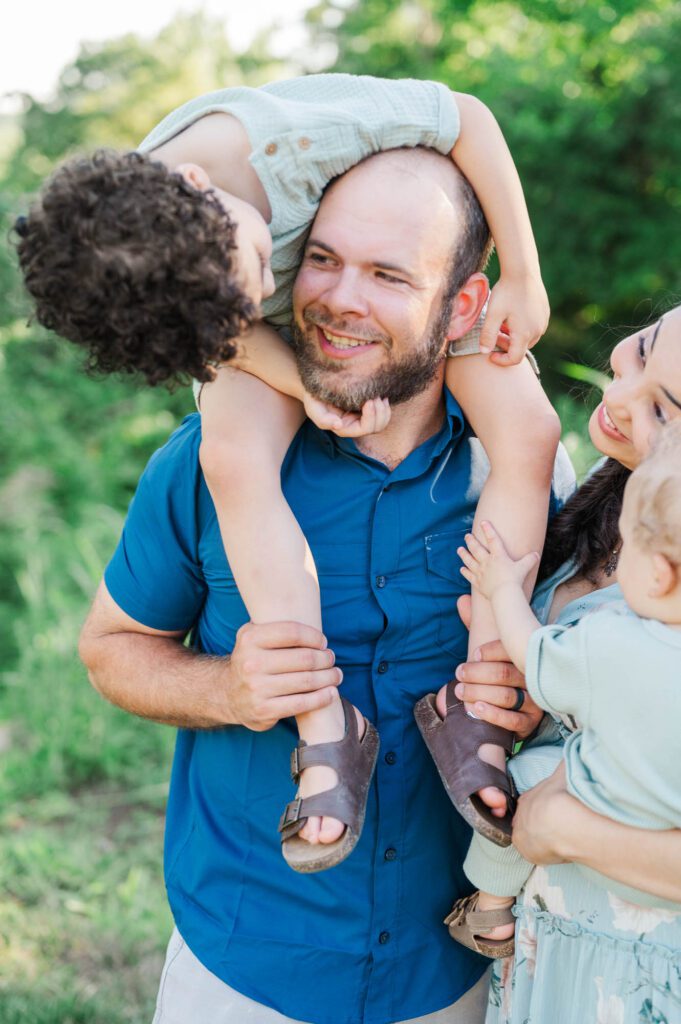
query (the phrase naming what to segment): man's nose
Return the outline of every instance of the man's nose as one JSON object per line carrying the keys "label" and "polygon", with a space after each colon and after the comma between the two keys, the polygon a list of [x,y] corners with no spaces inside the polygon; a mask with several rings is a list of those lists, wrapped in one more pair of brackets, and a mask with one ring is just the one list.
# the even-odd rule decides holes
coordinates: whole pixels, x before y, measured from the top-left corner
{"label": "man's nose", "polygon": [[370,310],[365,294],[361,274],[352,268],[344,268],[333,277],[321,298],[329,312],[338,317],[347,316],[366,316]]}

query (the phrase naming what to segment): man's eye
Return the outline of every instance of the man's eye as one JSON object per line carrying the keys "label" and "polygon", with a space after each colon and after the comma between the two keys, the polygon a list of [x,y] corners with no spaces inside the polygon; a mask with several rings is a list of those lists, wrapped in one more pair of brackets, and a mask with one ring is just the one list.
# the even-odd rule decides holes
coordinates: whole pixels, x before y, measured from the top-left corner
{"label": "man's eye", "polygon": [[401,279],[396,277],[385,272],[379,271],[376,276],[390,283],[397,283],[401,284],[405,282]]}
{"label": "man's eye", "polygon": [[308,253],[308,259],[313,262],[320,264],[326,264],[329,260],[329,256],[319,253]]}

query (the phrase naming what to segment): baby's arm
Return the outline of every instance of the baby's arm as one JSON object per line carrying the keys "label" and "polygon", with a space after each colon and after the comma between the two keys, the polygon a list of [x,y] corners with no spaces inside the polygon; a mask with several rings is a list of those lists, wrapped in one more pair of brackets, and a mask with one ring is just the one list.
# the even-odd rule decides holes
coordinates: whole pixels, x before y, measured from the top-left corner
{"label": "baby's arm", "polygon": [[501,324],[506,320],[510,335],[509,353],[492,353],[490,360],[502,366],[519,363],[527,348],[532,346],[546,330],[549,314],[548,300],[541,276],[536,246],[520,180],[511,155],[500,128],[490,110],[479,100],[467,94],[454,93],[460,116],[460,135],[450,154],[474,188],[486,216],[498,252],[501,275],[491,294],[486,321],[481,336],[481,350],[490,352],[494,349]]}
{"label": "baby's arm", "polygon": [[[458,400],[484,448],[490,462],[490,472],[479,499],[474,522],[474,532],[481,538],[481,522],[503,523],[503,539],[511,555],[516,558],[528,551],[541,551],[545,535],[554,462],[560,433],[560,422],[528,361],[524,359],[519,366],[500,367],[479,356],[462,356],[447,360],[446,375],[447,385]],[[482,644],[499,637],[501,625],[495,617],[488,601],[475,586],[472,596],[472,617],[469,644],[471,654]],[[533,564],[525,580],[524,592],[530,598],[538,564]],[[506,645],[512,660],[519,666],[511,646]]]}
{"label": "baby's arm", "polygon": [[519,671],[525,672],[527,648],[531,635],[542,626],[533,613],[523,589],[523,584],[529,573],[536,569],[540,557],[535,551],[516,561],[510,557],[501,539],[489,522],[483,521],[481,532],[484,538],[484,544],[471,534],[466,535],[467,549],[462,547],[457,550],[465,565],[460,572],[490,601],[502,643]]}

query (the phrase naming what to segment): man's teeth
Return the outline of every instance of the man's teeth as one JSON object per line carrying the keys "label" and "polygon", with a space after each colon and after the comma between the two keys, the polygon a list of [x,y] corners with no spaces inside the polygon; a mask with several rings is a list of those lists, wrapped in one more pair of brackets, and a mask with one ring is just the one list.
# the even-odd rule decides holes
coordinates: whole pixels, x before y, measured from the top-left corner
{"label": "man's teeth", "polygon": [[325,330],[321,329],[326,340],[336,348],[346,349],[363,346],[369,344],[367,341],[354,339],[334,334]]}

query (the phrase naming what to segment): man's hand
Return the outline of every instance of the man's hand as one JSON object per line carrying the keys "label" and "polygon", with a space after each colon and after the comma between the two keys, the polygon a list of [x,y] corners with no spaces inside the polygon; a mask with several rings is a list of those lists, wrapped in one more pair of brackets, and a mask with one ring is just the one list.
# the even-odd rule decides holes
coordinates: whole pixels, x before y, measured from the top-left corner
{"label": "man's hand", "polygon": [[[536,864],[564,863],[567,858],[561,851],[563,846],[562,837],[570,835],[575,814],[579,815],[580,807],[579,802],[566,791],[565,762],[561,762],[553,774],[520,797],[513,821],[513,844],[525,859]],[[575,821],[575,828],[580,829]]]}
{"label": "man's hand", "polygon": [[328,705],[333,698],[333,692],[342,680],[342,671],[334,666],[335,656],[327,647],[325,637],[313,627],[293,622],[279,622],[258,625],[248,622],[237,631],[235,646],[229,659],[229,681],[228,700],[233,721],[255,731],[264,731],[274,726],[280,719],[305,713]]}
{"label": "man's hand", "polygon": [[360,413],[348,413],[305,392],[303,399],[304,408],[307,416],[318,427],[323,430],[329,430],[342,437],[354,438],[380,432],[388,425],[391,415],[389,399],[374,399],[366,401]]}
{"label": "man's hand", "polygon": [[[544,713],[526,692],[522,708],[518,711],[510,710],[517,702],[517,688],[526,689],[525,678],[509,659],[500,641],[495,641],[484,645],[479,649],[480,659],[461,664],[456,671],[457,684],[455,690],[457,697],[470,705],[475,716],[515,733],[518,739],[524,739],[533,733],[543,718]],[[470,628],[471,612],[471,595],[464,595],[457,601],[457,609],[466,628]]]}
{"label": "man's hand", "polygon": [[[519,364],[529,348],[533,347],[545,332],[548,325],[550,311],[548,299],[540,274],[506,277],[503,273],[492,289],[480,339],[480,352],[491,353],[489,359],[500,366]],[[495,345],[503,344],[504,335],[508,343],[507,352],[494,352]]]}

